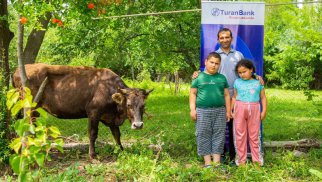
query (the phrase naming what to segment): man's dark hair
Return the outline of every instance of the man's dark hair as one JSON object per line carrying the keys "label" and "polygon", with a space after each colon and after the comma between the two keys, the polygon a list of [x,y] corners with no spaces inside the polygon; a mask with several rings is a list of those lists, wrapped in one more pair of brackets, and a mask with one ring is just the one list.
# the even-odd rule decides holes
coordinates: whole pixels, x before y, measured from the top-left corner
{"label": "man's dark hair", "polygon": [[216,58],[218,58],[221,62],[221,56],[216,52],[212,52],[208,54],[207,59],[207,60],[213,57]]}
{"label": "man's dark hair", "polygon": [[220,29],[217,34],[217,38],[219,39],[219,34],[222,32],[230,32],[230,35],[232,39],[233,37],[231,30],[227,28],[222,28],[224,29]]}

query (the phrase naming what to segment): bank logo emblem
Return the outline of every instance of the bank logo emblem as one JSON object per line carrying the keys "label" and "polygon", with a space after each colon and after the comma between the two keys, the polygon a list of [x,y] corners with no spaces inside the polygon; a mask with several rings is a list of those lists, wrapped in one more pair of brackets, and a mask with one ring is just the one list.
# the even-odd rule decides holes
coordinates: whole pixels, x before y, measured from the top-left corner
{"label": "bank logo emblem", "polygon": [[220,9],[218,8],[214,8],[211,10],[211,14],[214,16],[219,16],[220,14]]}

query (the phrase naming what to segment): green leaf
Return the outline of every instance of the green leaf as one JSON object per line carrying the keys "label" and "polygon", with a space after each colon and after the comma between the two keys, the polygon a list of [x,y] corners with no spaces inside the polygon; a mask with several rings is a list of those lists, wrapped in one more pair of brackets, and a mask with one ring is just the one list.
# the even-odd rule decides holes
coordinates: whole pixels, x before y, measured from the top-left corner
{"label": "green leaf", "polygon": [[41,117],[37,118],[37,119],[35,123],[37,125],[36,132],[38,128],[38,132],[40,128],[41,127],[46,126],[47,122],[47,120],[45,118]]}
{"label": "green leaf", "polygon": [[61,146],[65,145],[64,144],[64,143],[63,139],[59,138],[61,139],[57,139],[53,141],[58,145]]}
{"label": "green leaf", "polygon": [[10,110],[11,110],[11,106],[12,107],[14,103],[13,100],[9,99],[7,99],[6,104],[7,109]]}
{"label": "green leaf", "polygon": [[[50,126],[52,127],[49,127],[49,129],[52,133],[57,135],[61,135],[61,134],[58,128],[54,126]],[[52,136],[55,138],[58,138],[56,137]]]}
{"label": "green leaf", "polygon": [[64,152],[63,147],[64,143],[63,139],[57,139],[53,141],[58,145],[56,145],[56,149],[60,151],[62,154]]}
{"label": "green leaf", "polygon": [[12,107],[11,112],[12,116],[16,116],[19,111],[23,108],[22,103],[22,101],[20,100]]}
{"label": "green leaf", "polygon": [[31,134],[35,134],[35,126],[33,124],[29,124],[29,130]]}
{"label": "green leaf", "polygon": [[30,96],[26,96],[26,97],[23,101],[23,107],[28,108],[32,108],[32,97]]}
{"label": "green leaf", "polygon": [[32,103],[31,107],[34,108],[37,106],[37,103],[33,102]]}
{"label": "green leaf", "polygon": [[52,157],[51,159],[50,155],[47,155],[47,161],[52,161]]}
{"label": "green leaf", "polygon": [[31,91],[28,87],[24,87],[25,94],[26,96],[31,95]]}
{"label": "green leaf", "polygon": [[7,99],[11,99],[12,96],[16,93],[16,89],[12,89],[8,91],[7,94]]}
{"label": "green leaf", "polygon": [[30,153],[33,154],[39,153],[41,151],[41,147],[39,146],[30,146],[29,149]]}
{"label": "green leaf", "polygon": [[50,137],[57,138],[59,135],[55,133],[52,133],[48,135],[52,136]]}
{"label": "green leaf", "polygon": [[23,171],[19,174],[18,179],[19,182],[24,182],[29,181],[28,178],[28,177],[30,174],[30,172],[27,172]]}
{"label": "green leaf", "polygon": [[321,179],[322,179],[322,172],[319,171],[314,169],[309,169],[309,172],[314,175]]}
{"label": "green leaf", "polygon": [[22,145],[21,138],[22,137],[20,137],[15,139],[10,143],[9,147],[15,151],[17,153],[19,153],[19,151]]}
{"label": "green leaf", "polygon": [[42,125],[42,123],[37,120],[36,122],[37,126],[35,129],[35,130],[37,133],[37,134],[41,132],[42,133],[44,133],[46,128],[46,127]]}
{"label": "green leaf", "polygon": [[[14,104],[18,101],[19,97],[19,92],[14,92],[12,96],[11,94],[10,98],[7,93],[7,99],[8,97],[6,105],[9,111],[11,109]],[[14,89],[13,91],[15,91]]]}
{"label": "green leaf", "polygon": [[56,147],[57,151],[58,150],[62,153],[64,153],[63,147],[58,145]]}
{"label": "green leaf", "polygon": [[41,108],[37,108],[36,111],[39,112],[41,118],[42,117],[46,119],[48,118],[48,114],[45,110]]}
{"label": "green leaf", "polygon": [[[32,146],[36,145],[36,143],[35,139],[31,138],[33,137],[28,136],[27,139],[28,137],[28,146]],[[30,151],[30,148],[29,149]]]}
{"label": "green leaf", "polygon": [[14,126],[16,133],[20,136],[22,136],[25,131],[29,131],[29,125],[26,121],[26,119],[21,119],[17,121],[16,122]]}
{"label": "green leaf", "polygon": [[10,156],[9,162],[11,167],[16,174],[19,174],[20,172],[20,159],[21,159],[19,155],[14,155]]}
{"label": "green leaf", "polygon": [[34,157],[36,161],[39,166],[43,167],[45,159],[45,154],[41,153],[38,153],[34,155]]}

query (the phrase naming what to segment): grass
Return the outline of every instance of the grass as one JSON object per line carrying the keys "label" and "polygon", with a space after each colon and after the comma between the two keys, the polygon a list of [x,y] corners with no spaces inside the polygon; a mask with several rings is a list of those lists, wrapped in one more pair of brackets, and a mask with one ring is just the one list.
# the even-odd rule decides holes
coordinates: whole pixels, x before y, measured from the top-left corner
{"label": "grass", "polygon": [[[108,145],[97,147],[98,161],[90,163],[86,154],[82,155],[75,151],[61,155],[47,165],[47,169],[42,171],[42,181],[72,181],[76,180],[81,181],[133,181],[261,181],[315,181],[322,180],[322,149],[312,149],[298,158],[291,151],[286,151],[281,149],[277,151],[265,150],[265,166],[259,170],[250,164],[245,169],[225,165],[228,174],[216,169],[202,169],[202,158],[197,156],[195,138],[195,127],[189,116],[189,85],[182,85],[180,93],[175,96],[166,84],[150,83],[137,86],[143,88],[154,86],[155,90],[149,97],[146,104],[147,112],[154,116],[150,119],[145,118],[144,130],[131,130],[128,120],[121,128],[121,142],[126,143],[131,143],[132,147],[126,147],[124,151],[120,151],[115,145]],[[308,101],[301,91],[293,91],[274,89],[266,89],[268,100],[268,111],[267,118],[263,123],[264,141],[293,140],[308,138],[322,140],[322,114],[320,109],[322,104],[322,91],[313,92],[318,96],[314,98],[314,102]],[[60,120],[50,116],[50,124],[58,126],[63,136],[72,138],[77,141],[88,142],[87,131],[87,119],[71,120]],[[114,142],[109,129],[100,124],[98,141]],[[150,144],[162,146],[162,150],[150,149]]]}
{"label": "grass", "polygon": [[314,102],[307,100],[302,91],[296,91],[273,89],[267,89],[266,94],[268,98],[268,115],[266,121],[263,122],[264,132],[264,138],[266,141],[277,140],[296,140],[305,138],[309,138],[322,140],[322,111],[321,113],[322,105],[322,91],[313,92],[318,96],[314,98]]}
{"label": "grass", "polygon": [[[307,101],[302,91],[295,91],[275,89],[266,89],[266,93],[268,101],[268,108],[267,117],[263,124],[263,135],[265,141],[272,141],[295,140],[307,138],[312,139],[317,139],[322,140],[322,91],[315,91],[316,96],[313,101]],[[143,130],[131,130],[128,120],[121,127],[122,139],[139,138],[145,136],[154,136],[161,133],[167,137],[182,138],[188,134],[194,137],[194,124],[191,120],[189,114],[189,85],[182,85],[181,92],[177,95],[171,94],[166,85],[159,86],[155,85],[157,88],[149,97],[146,103],[146,111],[153,116],[151,119],[144,118],[145,126]],[[62,120],[51,117],[49,123],[58,126],[62,132],[64,136],[70,136],[74,134],[78,135],[80,141],[88,141],[87,136],[87,119],[73,120]],[[113,140],[109,129],[101,124],[99,130],[99,140]]]}

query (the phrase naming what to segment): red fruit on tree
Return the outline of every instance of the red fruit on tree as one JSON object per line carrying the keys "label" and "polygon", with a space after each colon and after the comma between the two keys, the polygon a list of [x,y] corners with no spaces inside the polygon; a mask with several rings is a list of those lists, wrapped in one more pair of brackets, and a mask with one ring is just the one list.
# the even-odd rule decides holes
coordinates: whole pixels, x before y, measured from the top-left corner
{"label": "red fruit on tree", "polygon": [[27,18],[25,17],[21,17],[20,22],[22,23],[20,24],[24,24],[23,25],[27,23]]}
{"label": "red fruit on tree", "polygon": [[59,22],[59,20],[55,18],[53,18],[52,20],[52,24],[53,22],[54,24]]}
{"label": "red fruit on tree", "polygon": [[59,27],[63,26],[63,22],[60,20],[58,20],[58,25]]}
{"label": "red fruit on tree", "polygon": [[94,9],[94,2],[93,4],[92,2],[88,4],[88,8],[90,9]]}

